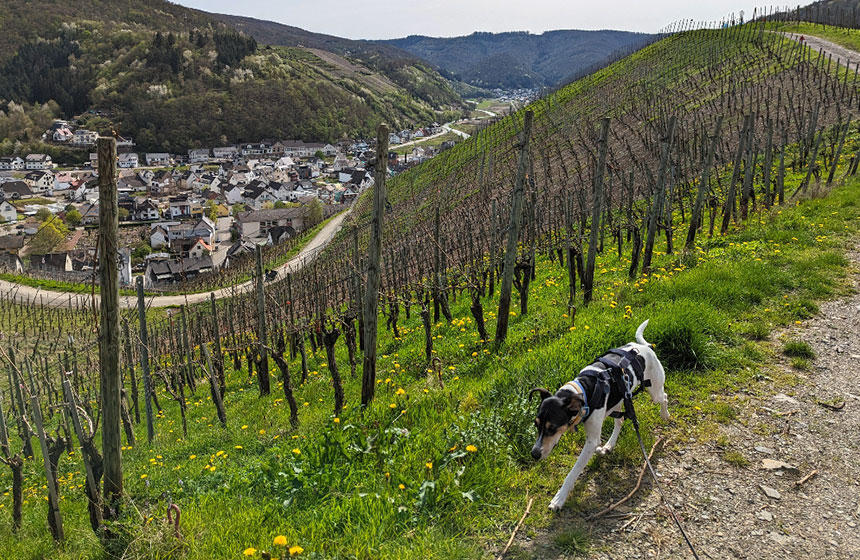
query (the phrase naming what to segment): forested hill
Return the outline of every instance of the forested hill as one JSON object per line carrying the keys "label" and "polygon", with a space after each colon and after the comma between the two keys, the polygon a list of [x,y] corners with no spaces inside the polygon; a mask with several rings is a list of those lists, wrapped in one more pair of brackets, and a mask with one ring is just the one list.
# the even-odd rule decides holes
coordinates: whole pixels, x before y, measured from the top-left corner
{"label": "forested hill", "polygon": [[212,14],[213,17],[235,29],[255,38],[260,44],[317,49],[331,52],[357,62],[380,73],[410,93],[432,103],[453,103],[451,84],[427,63],[415,55],[397,47],[383,43],[348,39],[309,31],[280,23],[247,17],[222,14]]}
{"label": "forested hill", "polygon": [[[190,147],[274,138],[332,141],[341,137],[370,134],[381,120],[403,127],[445,118],[443,111],[460,109],[461,99],[441,76],[427,65],[411,59],[385,67],[368,67],[355,57],[344,58],[336,52],[292,46],[266,46],[206,13],[160,0],[6,0],[0,13],[0,102],[28,106],[49,102],[55,115],[69,117],[94,108],[104,115],[92,118],[87,127],[134,136],[140,150],[183,151]],[[0,126],[8,141],[30,140],[37,131]]]}
{"label": "forested hill", "polygon": [[598,62],[607,58],[617,50],[648,43],[652,36],[646,34],[606,30],[599,31],[559,30],[536,35],[525,32],[493,33],[477,32],[467,36],[448,38],[413,36],[381,42],[407,51],[431,63],[447,77],[485,88],[550,87],[561,83]]}

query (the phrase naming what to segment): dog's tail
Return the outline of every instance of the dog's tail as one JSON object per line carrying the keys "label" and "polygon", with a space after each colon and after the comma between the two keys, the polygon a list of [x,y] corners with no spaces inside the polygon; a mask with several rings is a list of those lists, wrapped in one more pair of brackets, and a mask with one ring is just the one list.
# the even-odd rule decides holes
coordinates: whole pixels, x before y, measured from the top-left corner
{"label": "dog's tail", "polygon": [[640,324],[636,331],[635,336],[637,343],[647,346],[653,346],[645,340],[643,336],[644,331],[650,321],[646,319],[643,323]]}

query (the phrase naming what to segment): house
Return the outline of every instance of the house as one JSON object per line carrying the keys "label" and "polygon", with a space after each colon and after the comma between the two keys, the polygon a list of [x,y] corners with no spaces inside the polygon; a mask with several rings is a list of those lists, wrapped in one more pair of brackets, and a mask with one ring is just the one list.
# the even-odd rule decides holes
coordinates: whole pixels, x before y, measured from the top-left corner
{"label": "house", "polygon": [[394,133],[390,133],[389,136],[389,144],[391,145],[400,144],[402,141],[400,137],[396,134]]}
{"label": "house", "polygon": [[197,149],[188,149],[188,157],[189,163],[199,163],[208,161],[210,156],[209,149],[207,148],[201,148]]}
{"label": "house", "polygon": [[243,195],[244,190],[242,186],[238,185],[233,185],[223,190],[224,195],[228,204],[232,205],[238,203],[242,201]]}
{"label": "house", "polygon": [[118,155],[118,167],[123,168],[135,168],[139,166],[139,161],[138,154],[133,152],[129,152],[127,153],[123,153]]}
{"label": "house", "polygon": [[224,147],[216,147],[212,149],[214,159],[233,159],[238,153],[238,149],[234,146],[226,146]]}
{"label": "house", "polygon": [[25,163],[23,159],[19,157],[15,156],[16,157],[6,157],[0,158],[0,170],[23,170],[25,167]]}
{"label": "house", "polygon": [[160,212],[158,207],[152,200],[147,198],[143,202],[139,202],[136,198],[131,214],[131,218],[136,221],[147,221],[158,220],[160,217]]}
{"label": "house", "polygon": [[240,153],[244,156],[251,156],[268,155],[273,153],[272,145],[265,143],[257,143],[255,144],[244,144],[240,146]]}
{"label": "house", "polygon": [[254,255],[257,245],[246,240],[238,240],[228,248],[223,266],[225,267],[229,267],[231,262],[238,259],[247,258]]}
{"label": "house", "polygon": [[239,214],[237,218],[241,237],[248,239],[260,237],[268,237],[270,230],[277,226],[290,227],[297,231],[302,231],[306,211],[304,207],[257,210]]}
{"label": "house", "polygon": [[13,254],[17,254],[24,247],[25,241],[25,237],[22,235],[5,235],[0,237],[0,253]]}
{"label": "house", "polygon": [[73,269],[72,260],[68,252],[58,252],[41,255],[31,255],[29,269],[33,270],[49,272],[71,272]]}
{"label": "house", "polygon": [[199,237],[186,239],[178,240],[170,247],[181,257],[188,257],[199,258],[211,254],[214,248]]}
{"label": "house", "polygon": [[30,154],[25,157],[25,170],[41,170],[50,169],[53,165],[51,157],[45,154]]}
{"label": "house", "polygon": [[73,137],[73,134],[67,126],[62,126],[55,129],[52,134],[52,138],[54,142],[58,142],[62,143],[70,141]]}
{"label": "house", "polygon": [[97,132],[85,129],[79,129],[74,132],[71,142],[73,145],[82,147],[95,145],[98,138],[98,134]]}
{"label": "house", "polygon": [[94,225],[99,223],[99,208],[98,204],[92,203],[85,203],[79,208],[82,218],[82,224],[87,225]]}
{"label": "house", "polygon": [[333,163],[333,167],[335,171],[339,171],[344,168],[348,167],[349,161],[345,154],[339,152],[335,157]]}
{"label": "house", "polygon": [[272,245],[281,243],[295,236],[297,233],[295,229],[289,226],[274,226],[269,229],[267,240],[267,245]]}
{"label": "house", "polygon": [[145,287],[150,287],[154,285],[166,284],[194,278],[195,277],[213,270],[213,265],[211,256],[206,255],[201,257],[191,257],[179,259],[165,260],[150,260],[147,265],[144,275],[144,283]]}
{"label": "house", "polygon": [[183,216],[191,216],[191,204],[188,195],[179,195],[169,198],[169,209],[168,213],[170,218],[175,218]]}
{"label": "house", "polygon": [[147,190],[147,186],[139,177],[132,175],[127,175],[118,179],[118,188],[124,190],[129,191],[127,190],[138,192]]}
{"label": "house", "polygon": [[23,181],[9,181],[4,183],[0,183],[0,194],[5,199],[13,200],[32,197],[33,193],[28,184]]}
{"label": "house", "polygon": [[25,175],[24,180],[30,187],[33,193],[50,195],[53,193],[54,183],[54,177],[52,173],[48,171],[30,171]]}
{"label": "house", "polygon": [[0,202],[0,222],[7,223],[17,222],[17,208],[5,199]]}
{"label": "house", "polygon": [[116,143],[117,149],[130,148],[128,149],[132,148],[136,145],[133,141],[132,137],[126,137],[118,136],[116,139]]}
{"label": "house", "polygon": [[11,273],[22,273],[24,270],[23,264],[20,258],[17,254],[8,253],[0,253],[0,271]]}
{"label": "house", "polygon": [[165,166],[170,164],[170,155],[167,153],[145,153],[145,159],[147,166]]}
{"label": "house", "polygon": [[158,249],[168,247],[169,249],[170,243],[169,231],[166,226],[158,225],[151,230],[150,237],[150,246],[154,249]]}

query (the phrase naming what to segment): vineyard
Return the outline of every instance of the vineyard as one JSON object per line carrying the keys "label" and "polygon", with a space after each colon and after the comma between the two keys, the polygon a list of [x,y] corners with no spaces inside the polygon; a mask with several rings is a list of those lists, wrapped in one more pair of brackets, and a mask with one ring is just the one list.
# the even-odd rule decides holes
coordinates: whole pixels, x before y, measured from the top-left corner
{"label": "vineyard", "polygon": [[[840,249],[858,229],[860,69],[776,33],[784,23],[773,15],[742,25],[699,26],[688,22],[669,27],[658,41],[545,96],[421,165],[386,181],[387,130],[380,128],[375,187],[358,200],[337,237],[317,256],[284,278],[266,282],[261,251],[255,257],[252,290],[202,304],[150,310],[141,284],[137,309],[119,309],[120,414],[112,431],[123,434],[119,497],[102,495],[100,480],[118,466],[100,452],[105,431],[99,356],[110,336],[101,329],[99,306],[83,295],[60,306],[50,295],[20,306],[12,293],[0,298],[0,355],[5,368],[0,394],[0,552],[11,558],[224,558],[267,554],[316,558],[478,558],[497,551],[523,510],[525,495],[535,496],[541,511],[567,467],[577,440],[566,441],[551,461],[535,466],[528,460],[534,434],[528,388],[559,386],[603,349],[628,341],[639,321],[651,319],[648,336],[667,369],[675,443],[709,435],[714,425],[732,418],[730,389],[751,382],[759,356],[755,344],[775,328],[813,315],[818,300],[834,295],[846,264]],[[615,454],[596,460],[598,476],[622,484],[641,458],[631,431],[625,427]],[[616,496],[597,478],[576,489],[567,509],[593,513]],[[661,424],[655,409],[645,402],[639,412],[647,432]],[[550,514],[540,511],[530,517],[532,527],[552,526]]]}

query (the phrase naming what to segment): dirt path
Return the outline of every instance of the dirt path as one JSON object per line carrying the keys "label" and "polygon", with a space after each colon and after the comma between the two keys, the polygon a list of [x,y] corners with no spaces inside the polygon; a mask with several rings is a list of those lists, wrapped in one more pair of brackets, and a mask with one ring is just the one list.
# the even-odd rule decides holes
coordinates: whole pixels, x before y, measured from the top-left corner
{"label": "dirt path", "polygon": [[[770,340],[775,351],[764,366],[768,376],[748,387],[738,388],[732,405],[740,412],[734,420],[720,429],[730,448],[742,455],[729,463],[717,439],[708,444],[677,442],[659,456],[654,463],[668,497],[703,558],[792,559],[796,558],[837,559],[860,558],[860,385],[857,372],[860,357],[860,246],[848,254],[854,266],[852,295],[821,305],[819,315],[776,335]],[[521,558],[574,558],[557,549],[555,536],[577,526],[591,532],[591,558],[629,559],[633,558],[692,559],[678,532],[659,504],[659,497],[647,480],[638,494],[612,518],[589,523],[569,508],[562,512],[549,530],[518,542]],[[780,352],[785,339],[800,339],[811,345],[817,355],[806,372],[792,368],[790,359]],[[616,494],[619,498],[632,488],[638,469],[634,469]],[[815,470],[817,475],[798,486],[798,481]],[[784,462],[792,468],[774,468],[772,461]],[[820,403],[840,406],[844,401],[844,407],[837,411]]]}
{"label": "dirt path", "polygon": [[[16,302],[24,304],[41,300],[47,307],[84,307],[90,300],[91,296],[74,293],[42,290],[37,288],[0,280],[0,292],[10,294]],[[296,256],[277,268],[279,280],[285,273],[297,271],[314,258],[333,238],[351,210],[347,210],[332,218],[301,250]],[[248,281],[235,286],[212,291],[185,295],[153,296],[147,298],[147,307],[165,307],[200,303],[209,300],[212,293],[218,299],[253,290],[253,281]],[[136,298],[129,296],[120,296],[120,308],[133,308],[137,306]],[[94,297],[98,303],[99,297],[96,293]]]}
{"label": "dirt path", "polygon": [[[804,35],[804,42],[810,47],[816,50],[822,50],[826,53],[830,53],[834,58],[838,58],[841,64],[846,65],[846,60],[851,64],[856,65],[860,64],[860,53],[846,48],[830,41],[817,37],[808,35]],[[781,34],[793,40],[798,41],[801,35],[793,33],[781,32]]]}

